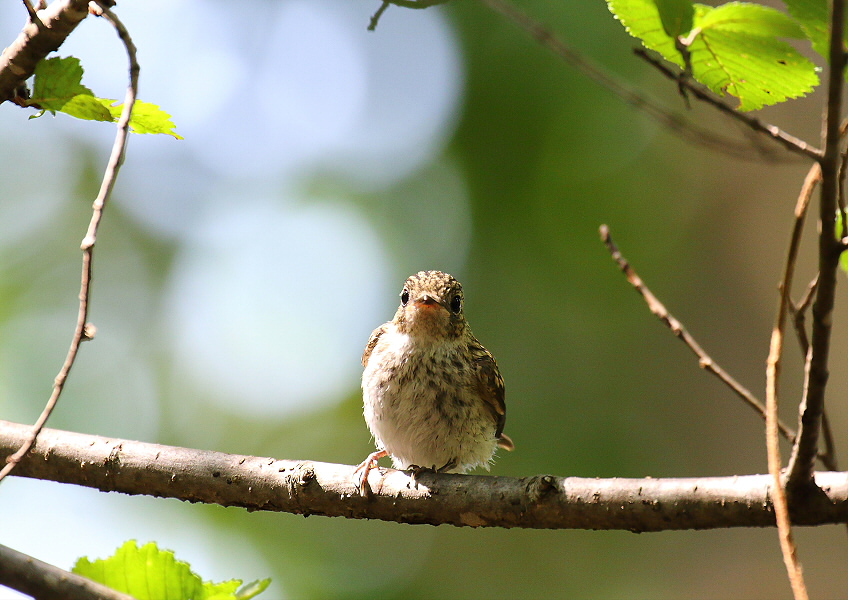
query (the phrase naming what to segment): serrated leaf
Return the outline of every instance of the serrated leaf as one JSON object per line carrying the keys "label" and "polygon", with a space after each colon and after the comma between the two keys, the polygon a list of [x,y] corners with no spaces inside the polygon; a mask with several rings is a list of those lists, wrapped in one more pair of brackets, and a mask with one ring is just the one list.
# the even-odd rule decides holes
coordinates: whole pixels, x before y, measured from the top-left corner
{"label": "serrated leaf", "polygon": [[[199,576],[191,571],[189,564],[175,558],[173,552],[160,550],[155,543],[149,543],[139,548],[134,540],[130,540],[121,546],[111,558],[91,561],[86,557],[79,559],[73,569],[74,573],[90,578],[116,590],[129,594],[139,600],[240,600],[237,591],[243,581],[235,579],[219,583],[203,582]],[[266,585],[256,593],[264,591]]]}
{"label": "serrated leaf", "polygon": [[674,38],[665,32],[657,5],[653,0],[607,0],[608,8],[621,23],[629,34],[641,40],[644,46],[659,53],[665,58],[681,67],[684,67],[682,57],[675,47]]}
{"label": "serrated leaf", "polygon": [[814,50],[823,57],[827,58],[829,54],[829,9],[827,0],[785,0],[789,12],[800,24],[811,43]]}
{"label": "serrated leaf", "polygon": [[35,78],[32,94],[29,103],[36,104],[42,108],[51,112],[60,111],[67,102],[80,95],[94,96],[91,90],[81,84],[83,69],[78,59],[74,57],[53,57],[39,62],[34,72]]}
{"label": "serrated leaf", "polygon": [[[103,121],[117,121],[123,105],[113,106],[117,101],[95,97],[91,90],[81,84],[83,70],[78,59],[74,57],[59,58],[54,57],[40,61],[36,68],[32,97],[28,101],[29,105],[42,109],[41,113],[30,118],[41,116],[45,110],[53,113],[62,112],[79,119]],[[130,126],[134,133],[168,134],[178,139],[184,139],[174,131],[175,127],[170,116],[156,105],[137,100],[134,105]]]}
{"label": "serrated leaf", "polygon": [[787,43],[776,37],[803,37],[803,31],[790,17],[773,9],[758,5],[732,2],[711,10],[705,10],[696,17],[695,26],[702,30],[690,46],[694,77],[718,94],[728,93],[740,99],[740,111],[753,110],[809,93],[819,81],[815,65]]}
{"label": "serrated leaf", "polygon": [[707,11],[702,12],[697,24],[702,30],[715,29],[726,31],[742,32],[753,36],[768,37],[801,38],[805,37],[803,30],[791,17],[777,10],[760,5],[738,2],[731,2]]}
{"label": "serrated leaf", "polygon": [[130,595],[140,600],[186,600],[199,597],[203,586],[200,577],[191,572],[188,564],[176,560],[172,552],[159,550],[155,543],[149,543],[139,548],[134,540],[130,540],[121,546],[112,557],[91,562],[87,557],[81,558],[74,567],[73,572],[99,582],[107,586]]}
{"label": "serrated leaf", "polygon": [[654,0],[658,10],[664,31],[667,35],[673,38],[687,34],[693,28],[694,11],[694,7],[691,0]]}
{"label": "serrated leaf", "polygon": [[[728,93],[739,98],[739,110],[753,110],[807,94],[819,83],[815,65],[779,37],[803,37],[803,31],[790,17],[776,10],[759,5],[737,2],[732,2],[715,8],[695,3],[694,25],[689,46],[693,77],[721,96]],[[641,39],[645,46],[662,54],[664,58],[682,67],[683,62],[672,38],[664,31],[657,7],[652,0],[608,0],[609,7],[631,34]]]}
{"label": "serrated leaf", "polygon": [[[175,125],[171,120],[171,116],[157,105],[137,100],[134,104],[130,124],[131,129],[137,134],[167,134],[179,139],[184,139],[174,131]],[[123,108],[123,104],[115,104],[117,100],[100,99],[111,113],[115,120],[119,118]]]}

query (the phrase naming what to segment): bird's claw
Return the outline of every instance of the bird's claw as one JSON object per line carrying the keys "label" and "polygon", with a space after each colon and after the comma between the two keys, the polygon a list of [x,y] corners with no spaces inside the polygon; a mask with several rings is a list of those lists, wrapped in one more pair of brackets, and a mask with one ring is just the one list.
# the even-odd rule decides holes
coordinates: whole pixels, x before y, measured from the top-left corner
{"label": "bird's claw", "polygon": [[361,463],[354,469],[354,484],[362,496],[367,496],[370,491],[370,486],[368,482],[368,477],[371,470],[378,467],[378,462],[380,458],[387,456],[386,450],[380,450],[372,453]]}

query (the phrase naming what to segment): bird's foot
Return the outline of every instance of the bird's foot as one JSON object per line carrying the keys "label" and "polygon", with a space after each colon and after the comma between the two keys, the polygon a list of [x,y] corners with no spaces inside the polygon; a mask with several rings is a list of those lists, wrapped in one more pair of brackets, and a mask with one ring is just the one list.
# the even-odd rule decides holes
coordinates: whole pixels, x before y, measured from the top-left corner
{"label": "bird's foot", "polygon": [[456,458],[451,458],[446,464],[441,467],[437,469],[437,472],[447,472],[453,469],[457,466],[457,462]]}
{"label": "bird's foot", "polygon": [[358,465],[354,471],[355,484],[357,488],[362,496],[367,496],[370,491],[370,486],[368,482],[368,477],[371,470],[378,467],[378,463],[379,459],[389,454],[384,450],[380,450],[372,453],[361,463]]}

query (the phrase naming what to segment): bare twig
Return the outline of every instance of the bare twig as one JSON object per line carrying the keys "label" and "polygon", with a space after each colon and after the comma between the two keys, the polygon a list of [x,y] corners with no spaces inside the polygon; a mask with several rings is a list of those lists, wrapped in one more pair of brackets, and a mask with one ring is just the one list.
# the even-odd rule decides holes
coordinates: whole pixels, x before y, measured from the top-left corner
{"label": "bare twig", "polygon": [[425,9],[434,6],[444,4],[451,0],[383,0],[380,7],[371,18],[368,28],[369,31],[375,31],[382,14],[385,12],[389,5],[393,4],[404,8],[417,9]]}
{"label": "bare twig", "polygon": [[39,28],[43,28],[44,26],[39,17],[30,0],[22,0],[25,7],[29,16],[31,22],[38,26]]}
{"label": "bare twig", "polygon": [[479,0],[484,4],[507,19],[533,37],[537,42],[601,87],[609,91],[630,105],[643,112],[658,123],[686,141],[721,153],[743,159],[762,158],[772,161],[783,160],[783,153],[778,154],[770,152],[768,148],[753,146],[757,153],[753,155],[751,143],[741,143],[729,137],[718,135],[709,129],[700,127],[681,116],[668,110],[655,101],[611,75],[579,52],[568,45],[549,29],[511,4],[502,0]]}
{"label": "bare twig", "polygon": [[23,29],[14,42],[5,49],[0,56],[0,103],[12,98],[17,90],[34,72],[36,65],[51,52],[59,48],[67,37],[88,14],[88,0],[55,0],[46,8],[36,14],[37,21],[30,21]]}
{"label": "bare twig", "polygon": [[745,113],[740,112],[704,89],[697,83],[685,77],[681,76],[662,61],[654,57],[644,49],[640,48],[633,51],[639,56],[659,70],[664,75],[689,91],[698,99],[713,106],[721,112],[757,132],[765,135],[779,143],[787,149],[795,153],[818,161],[822,159],[824,153],[803,140],[785,132],[777,126],[761,122],[760,120]]}
{"label": "bare twig", "polygon": [[[540,475],[522,478],[426,473],[417,475],[385,468],[371,470],[369,481],[373,494],[363,499],[356,487],[353,466],[225,454],[45,429],[31,452],[15,471],[16,475],[76,484],[101,490],[164,497],[258,510],[423,524],[444,524],[473,527],[513,527],[543,529],[590,529],[648,531],[742,527],[774,527],[774,517],[771,504],[771,481],[768,475],[692,478],[599,479]],[[816,473],[816,480],[825,493],[811,499],[793,515],[796,523],[812,525],[848,521],[848,473]],[[29,427],[0,421],[0,452],[18,447]]]}
{"label": "bare twig", "polygon": [[[607,225],[601,225],[600,230],[600,235],[603,242],[607,247],[611,255],[625,275],[628,281],[643,298],[651,311],[655,315],[699,358],[699,366],[715,375],[762,417],[766,418],[766,407],[746,388],[725,371],[707,354],[679,321],[668,312],[666,308],[652,293],[622,255],[612,239]],[[790,441],[794,439],[794,432],[783,424],[779,423],[780,432]]]}
{"label": "bare twig", "polygon": [[371,18],[368,28],[367,27],[368,31],[375,31],[378,24],[379,20],[384,12],[389,8],[390,2],[385,0]]}
{"label": "bare twig", "polygon": [[42,412],[18,451],[7,457],[6,463],[0,473],[1,482],[30,449],[56,405],[77,355],[81,343],[93,336],[94,327],[87,322],[91,289],[93,252],[97,234],[104,207],[110,196],[121,166],[124,160],[130,119],[137,92],[139,67],[136,57],[136,49],[126,29],[112,12],[102,3],[98,2],[102,10],[102,16],[114,26],[126,48],[129,61],[129,82],[122,112],[117,125],[117,133],[99,192],[93,204],[92,216],[86,234],[81,243],[81,249],[83,253],[81,282],[77,320],[71,344],[61,369],[55,379],[52,393]]}
{"label": "bare twig", "polygon": [[94,581],[61,569],[0,544],[0,584],[38,599],[87,600],[134,600],[131,596],[114,590]]}
{"label": "bare twig", "polygon": [[803,399],[801,403],[798,434],[789,463],[787,489],[791,495],[812,493],[814,486],[811,476],[818,451],[818,442],[824,404],[826,385],[829,374],[828,365],[839,255],[843,248],[841,241],[836,239],[835,228],[839,191],[840,146],[841,142],[840,126],[843,80],[846,58],[843,46],[845,7],[845,0],[833,0],[831,8],[831,30],[829,54],[830,71],[827,83],[827,102],[824,132],[824,154],[821,161],[822,179],[820,194],[820,218],[818,253],[819,263],[819,276],[818,287],[812,309],[812,325],[809,357],[806,373]]}
{"label": "bare twig", "polygon": [[787,307],[792,317],[793,324],[801,351],[802,355],[806,357],[809,347],[809,342],[806,330],[806,312],[810,305],[814,296],[818,281],[818,275],[808,285],[804,295],[797,305],[787,298],[788,305]]}

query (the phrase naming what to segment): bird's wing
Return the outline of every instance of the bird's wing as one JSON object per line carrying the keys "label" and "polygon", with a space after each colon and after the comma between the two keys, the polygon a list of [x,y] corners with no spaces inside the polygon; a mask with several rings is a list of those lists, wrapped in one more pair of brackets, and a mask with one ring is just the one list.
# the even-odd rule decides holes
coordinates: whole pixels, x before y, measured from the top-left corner
{"label": "bird's wing", "polygon": [[382,335],[386,330],[387,324],[383,324],[372,332],[363,353],[361,361],[364,368],[366,367],[370,356],[373,350],[378,343]]}
{"label": "bird's wing", "polygon": [[496,436],[500,441],[501,446],[511,450],[513,445],[510,439],[503,434],[506,417],[505,394],[504,382],[494,358],[475,338],[469,348],[475,365],[477,369],[477,385],[480,396],[486,403],[496,423]]}

